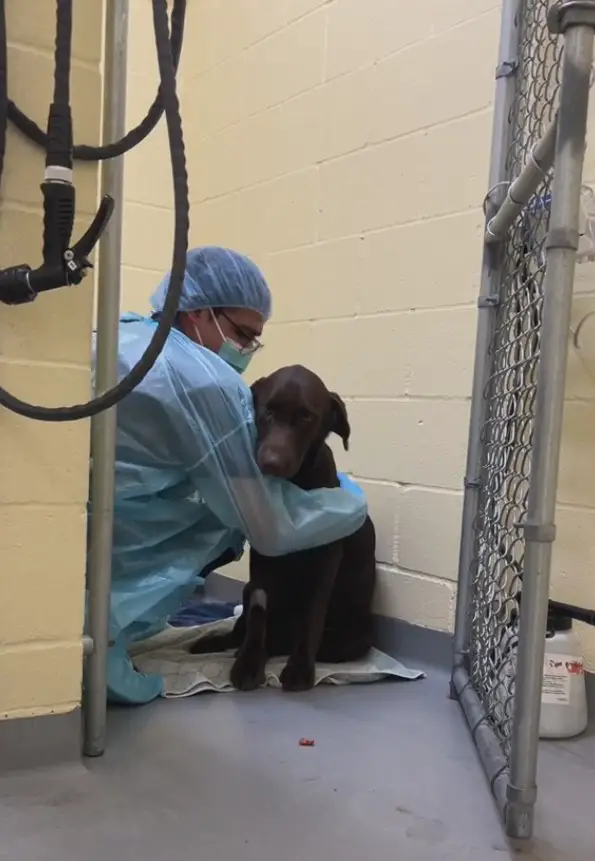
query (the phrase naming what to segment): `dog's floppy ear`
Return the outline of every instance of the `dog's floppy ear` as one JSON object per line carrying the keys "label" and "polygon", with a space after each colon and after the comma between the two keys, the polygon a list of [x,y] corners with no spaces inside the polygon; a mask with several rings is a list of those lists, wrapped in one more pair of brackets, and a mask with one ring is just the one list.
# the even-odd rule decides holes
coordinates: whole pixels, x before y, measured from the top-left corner
{"label": "dog's floppy ear", "polygon": [[259,392],[261,393],[265,382],[265,378],[263,377],[255,381],[250,387],[253,399],[254,408],[256,409]]}
{"label": "dog's floppy ear", "polygon": [[331,413],[331,422],[330,431],[336,433],[342,440],[344,449],[347,451],[349,447],[349,441],[351,430],[348,418],[347,409],[341,397],[337,393],[331,392],[329,394]]}

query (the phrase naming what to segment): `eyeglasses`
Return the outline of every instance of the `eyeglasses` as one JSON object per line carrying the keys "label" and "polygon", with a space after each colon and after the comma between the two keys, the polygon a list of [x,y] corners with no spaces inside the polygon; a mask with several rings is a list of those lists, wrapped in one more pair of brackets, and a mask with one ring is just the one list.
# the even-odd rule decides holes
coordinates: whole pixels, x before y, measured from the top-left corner
{"label": "eyeglasses", "polygon": [[218,316],[222,317],[228,322],[235,332],[243,352],[250,353],[254,353],[264,346],[257,336],[241,327],[222,310],[217,309],[214,313]]}

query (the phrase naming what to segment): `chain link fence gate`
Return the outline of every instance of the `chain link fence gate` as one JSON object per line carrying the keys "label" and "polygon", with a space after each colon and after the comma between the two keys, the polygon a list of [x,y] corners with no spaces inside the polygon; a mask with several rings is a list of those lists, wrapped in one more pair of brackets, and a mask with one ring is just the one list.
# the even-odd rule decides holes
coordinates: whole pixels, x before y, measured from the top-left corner
{"label": "chain link fence gate", "polygon": [[580,197],[595,24],[595,0],[503,0],[499,59],[497,70],[489,190],[486,200],[486,225],[462,524],[452,694],[462,706],[510,838],[531,838],[536,790],[537,755],[551,551],[555,533],[554,521],[569,328],[578,233]]}

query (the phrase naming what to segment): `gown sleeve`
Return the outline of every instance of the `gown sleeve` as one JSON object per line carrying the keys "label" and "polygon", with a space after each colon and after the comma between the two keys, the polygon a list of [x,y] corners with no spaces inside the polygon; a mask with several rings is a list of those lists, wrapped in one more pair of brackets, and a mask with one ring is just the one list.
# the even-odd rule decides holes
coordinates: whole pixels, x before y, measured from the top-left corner
{"label": "gown sleeve", "polygon": [[210,510],[228,527],[240,531],[257,551],[268,556],[283,555],[336,541],[355,532],[364,522],[367,512],[365,496],[354,483],[342,481],[343,488],[305,491],[285,480],[263,475],[255,460],[255,431],[250,390],[240,377],[216,355],[195,345],[179,334],[176,345],[175,362],[167,354],[163,364],[160,400],[167,413],[175,453],[191,482]]}

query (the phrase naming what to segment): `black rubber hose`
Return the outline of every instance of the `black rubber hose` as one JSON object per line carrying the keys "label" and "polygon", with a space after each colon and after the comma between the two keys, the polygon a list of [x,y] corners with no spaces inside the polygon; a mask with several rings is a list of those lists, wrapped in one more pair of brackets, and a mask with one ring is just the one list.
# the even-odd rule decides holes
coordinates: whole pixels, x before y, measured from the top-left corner
{"label": "black rubber hose", "polygon": [[[164,113],[164,102],[162,88],[160,85],[157,95],[146,116],[137,126],[129,131],[121,140],[101,146],[75,145],[73,151],[74,159],[81,161],[100,161],[118,157],[128,152],[144,140],[154,129]],[[12,100],[7,99],[8,119],[22,134],[42,148],[47,149],[48,142],[46,133],[32,120],[18,108]],[[186,7],[186,0],[174,0],[171,15],[171,37],[169,36],[174,66],[176,73],[179,65],[183,41]]]}
{"label": "black rubber hose", "polygon": [[70,78],[73,22],[72,17],[73,9],[71,0],[56,0],[56,32],[54,56],[54,77],[53,104],[60,109],[70,109]]}
{"label": "black rubber hose", "polygon": [[[188,241],[189,221],[188,180],[179,103],[176,91],[176,74],[170,46],[167,7],[167,0],[152,0],[154,25],[161,84],[160,88],[166,116],[173,178],[175,221],[174,246],[171,275],[163,310],[156,329],[144,354],[131,371],[112,389],[85,404],[54,408],[32,405],[19,399],[0,387],[0,405],[18,414],[31,419],[49,422],[72,421],[91,417],[115,405],[133,390],[144,378],[153,366],[165,344],[178,310],[185,270]],[[0,0],[0,17],[5,18],[5,0]]]}
{"label": "black rubber hose", "polygon": [[73,146],[72,121],[70,103],[70,76],[72,41],[72,0],[57,0],[56,9],[56,19],[57,23],[54,58],[54,87],[47,125],[46,167],[58,166],[71,169],[73,165]]}

